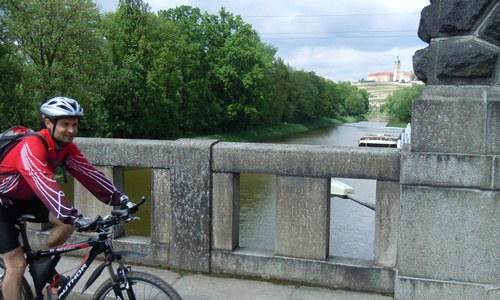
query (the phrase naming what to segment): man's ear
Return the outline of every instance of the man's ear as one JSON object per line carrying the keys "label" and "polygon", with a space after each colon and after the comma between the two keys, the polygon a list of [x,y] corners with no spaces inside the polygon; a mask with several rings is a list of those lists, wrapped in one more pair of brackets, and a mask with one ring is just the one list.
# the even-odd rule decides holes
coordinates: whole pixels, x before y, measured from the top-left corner
{"label": "man's ear", "polygon": [[49,118],[45,118],[44,121],[45,127],[48,128],[50,127],[48,126],[52,124],[52,123],[50,119]]}

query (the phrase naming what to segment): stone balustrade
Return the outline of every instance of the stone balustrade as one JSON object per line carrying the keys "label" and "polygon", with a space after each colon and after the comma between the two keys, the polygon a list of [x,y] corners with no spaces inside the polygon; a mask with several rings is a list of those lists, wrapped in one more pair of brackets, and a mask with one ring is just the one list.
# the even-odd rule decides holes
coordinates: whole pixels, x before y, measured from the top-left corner
{"label": "stone balustrade", "polygon": [[[367,148],[237,143],[225,143],[214,140],[195,140],[183,139],[172,141],[79,138],[75,141],[88,159],[125,191],[123,170],[126,166],[151,168],[152,183],[151,190],[152,200],[151,237],[137,237],[124,235],[115,239],[115,247],[149,253],[140,263],[196,271],[259,277],[385,293],[392,293],[394,289],[394,270],[396,266],[399,201],[400,150]],[[374,261],[366,261],[350,258],[329,257],[330,203],[330,177],[377,179],[377,199]],[[274,252],[239,247],[239,173],[276,174],[276,246]],[[80,184],[75,183],[75,206],[85,215],[107,214],[112,209],[99,204]],[[46,232],[33,234],[41,240]],[[72,241],[80,240],[82,235],[75,235]]]}

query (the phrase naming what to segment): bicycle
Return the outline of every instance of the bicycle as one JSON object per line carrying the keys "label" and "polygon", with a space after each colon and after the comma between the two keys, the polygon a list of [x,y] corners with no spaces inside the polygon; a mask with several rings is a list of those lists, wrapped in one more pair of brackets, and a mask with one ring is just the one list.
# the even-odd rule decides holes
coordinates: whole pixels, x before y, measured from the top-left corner
{"label": "bicycle", "polygon": [[[115,210],[109,215],[103,218],[99,216],[95,219],[98,225],[97,236],[90,238],[86,241],[74,244],[60,246],[45,250],[32,250],[27,236],[26,222],[35,217],[28,215],[24,215],[16,221],[16,226],[21,237],[23,250],[35,288],[35,297],[27,280],[23,277],[22,286],[22,296],[24,300],[43,300],[46,294],[48,299],[66,299],[91,264],[99,254],[104,253],[104,261],[91,275],[83,288],[82,293],[89,288],[106,268],[109,272],[110,278],[105,281],[96,291],[92,299],[102,300],[107,299],[139,300],[154,299],[161,299],[182,300],[180,296],[172,286],[157,276],[142,272],[132,271],[130,266],[124,266],[123,256],[136,257],[143,257],[147,254],[130,251],[115,251],[112,242],[112,235],[114,226],[139,219],[130,215],[147,200],[143,197],[133,208]],[[54,270],[62,254],[88,248],[90,250],[74,274],[70,277],[65,277],[59,274]],[[0,289],[6,267],[1,261]],[[115,260],[119,264],[115,273],[112,264]],[[82,232],[82,228],[77,228],[77,232]]]}

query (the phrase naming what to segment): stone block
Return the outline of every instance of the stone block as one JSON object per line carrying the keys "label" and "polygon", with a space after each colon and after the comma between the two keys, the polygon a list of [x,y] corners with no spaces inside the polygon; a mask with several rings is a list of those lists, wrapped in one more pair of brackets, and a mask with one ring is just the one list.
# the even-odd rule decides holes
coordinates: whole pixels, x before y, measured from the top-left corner
{"label": "stone block", "polygon": [[334,259],[330,258],[326,261],[302,259],[275,256],[271,254],[251,251],[244,249],[237,249],[236,251],[230,252],[214,250],[212,254],[212,271],[218,273],[257,277],[265,276],[271,279],[282,280],[323,286],[335,288],[339,288],[379,293],[393,293],[394,289],[394,284],[395,270],[378,268],[364,261],[349,259]]}
{"label": "stone block", "polygon": [[[428,37],[422,40],[429,42],[429,38],[433,38],[447,36],[454,36],[464,34],[472,34],[473,29],[483,16],[484,13],[488,8],[491,2],[490,0],[434,0],[430,5],[424,8],[425,12],[421,14],[421,25],[419,29],[419,36],[424,37]],[[423,22],[425,26],[421,26]]]}
{"label": "stone block", "polygon": [[395,268],[397,264],[398,234],[399,232],[400,205],[400,184],[396,182],[387,182],[377,181],[376,197],[375,228],[374,253],[374,265],[387,268]]}
{"label": "stone block", "polygon": [[500,157],[495,157],[494,162],[494,172],[495,176],[493,180],[493,189],[499,191],[500,189]]}
{"label": "stone block", "polygon": [[486,296],[486,300],[495,300],[500,299],[500,287],[490,287],[487,289]]}
{"label": "stone block", "polygon": [[399,181],[399,150],[363,147],[339,147],[304,145],[290,145],[247,143],[219,143],[213,147],[213,158],[212,171],[219,172],[275,174],[284,174],[294,176],[341,177],[346,178],[375,179],[389,181]]}
{"label": "stone block", "polygon": [[453,187],[463,187],[489,189],[491,188],[492,176],[493,156],[448,154],[422,153],[415,152],[402,151],[401,170],[401,184]]}
{"label": "stone block", "polygon": [[427,48],[421,49],[416,51],[413,57],[413,66],[415,74],[419,80],[420,80],[426,83],[428,80],[427,74],[430,74],[430,62],[431,58],[429,56],[429,51],[430,47],[425,47]]}
{"label": "stone block", "polygon": [[[486,153],[491,154],[500,154],[500,101],[500,97],[496,97],[494,96],[488,98],[487,108],[486,123]],[[491,99],[495,98],[497,99]]]}
{"label": "stone block", "polygon": [[300,177],[289,176],[277,176],[276,187],[276,255],[310,259],[325,260],[329,254],[330,205],[330,180],[326,178]]}
{"label": "stone block", "polygon": [[[92,164],[97,165],[124,166],[158,168],[168,168],[173,164],[171,152],[175,147],[177,141],[126,139],[92,138],[79,137],[74,140],[75,144],[79,147],[82,152]],[[101,150],[106,148],[106,151]]]}
{"label": "stone block", "polygon": [[396,277],[394,298],[400,300],[406,300],[425,299],[429,300],[454,299],[484,299],[485,290],[484,286],[462,283],[439,281],[433,281],[422,279],[414,278]]}
{"label": "stone block", "polygon": [[425,278],[429,280],[436,280],[488,284],[498,284],[499,280],[500,259],[498,257],[498,250],[500,246],[500,233],[498,229],[500,225],[500,192],[467,189],[433,188],[403,185],[401,197],[401,212],[398,257],[398,275],[404,277]]}
{"label": "stone block", "polygon": [[212,248],[217,249],[231,251],[238,246],[239,240],[239,206],[240,178],[239,173],[213,173],[213,192],[212,223],[213,231]]}
{"label": "stone block", "polygon": [[484,100],[481,92],[485,89],[472,89],[468,90],[462,87],[441,87],[433,88],[425,87],[422,97],[413,101],[412,124],[412,134],[411,151],[418,152],[459,153],[479,154],[483,152],[484,128],[483,122],[484,110]]}
{"label": "stone block", "polygon": [[496,8],[488,19],[481,28],[480,31],[480,37],[481,37],[499,46],[500,46],[500,31],[497,29],[500,28],[500,8],[498,5]]}
{"label": "stone block", "polygon": [[464,41],[451,41],[441,42],[437,44],[439,48],[438,51],[436,71],[436,78],[464,78],[468,79],[481,78],[487,79],[493,76],[498,58],[498,52],[492,50],[488,47],[482,45],[474,40],[468,40]]}
{"label": "stone block", "polygon": [[153,243],[162,243],[166,244],[170,243],[170,232],[172,229],[172,223],[171,192],[170,185],[171,177],[169,169],[152,169],[152,193],[151,206],[152,210],[151,215],[151,239]]}
{"label": "stone block", "polygon": [[212,140],[196,140],[182,139],[176,141],[171,149],[172,165],[170,170],[171,180],[172,227],[170,241],[170,265],[175,268],[206,272],[210,271],[210,248],[211,228],[210,224],[211,208],[211,174],[210,167],[212,146],[218,141]]}

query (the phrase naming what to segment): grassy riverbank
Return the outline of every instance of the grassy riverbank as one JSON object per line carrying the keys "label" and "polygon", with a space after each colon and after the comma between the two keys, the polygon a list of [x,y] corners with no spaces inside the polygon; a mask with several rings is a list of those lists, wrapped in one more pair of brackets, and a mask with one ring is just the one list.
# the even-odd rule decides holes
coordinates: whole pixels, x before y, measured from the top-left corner
{"label": "grassy riverbank", "polygon": [[299,124],[293,124],[289,123],[263,128],[252,130],[211,135],[196,137],[198,139],[216,139],[228,142],[248,142],[266,138],[274,137],[292,133],[301,132],[313,129],[337,125],[344,123],[363,121],[368,119],[369,115],[363,115],[359,116],[349,116],[344,118],[334,119],[325,119]]}

